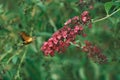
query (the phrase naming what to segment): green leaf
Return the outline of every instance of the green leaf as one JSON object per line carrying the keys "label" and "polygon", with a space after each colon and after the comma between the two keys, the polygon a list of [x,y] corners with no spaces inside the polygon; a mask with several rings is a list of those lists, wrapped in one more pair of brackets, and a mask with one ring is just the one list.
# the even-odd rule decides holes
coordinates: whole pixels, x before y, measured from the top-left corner
{"label": "green leaf", "polygon": [[37,4],[41,9],[43,12],[46,12],[47,10],[45,5],[41,2],[37,3]]}
{"label": "green leaf", "polygon": [[4,5],[0,4],[0,14],[3,13],[3,6]]}
{"label": "green leaf", "polygon": [[12,60],[13,63],[16,64],[18,59],[18,56],[14,56]]}
{"label": "green leaf", "polygon": [[108,2],[104,4],[106,13],[108,14],[110,9],[111,9],[111,8],[113,4],[113,2]]}

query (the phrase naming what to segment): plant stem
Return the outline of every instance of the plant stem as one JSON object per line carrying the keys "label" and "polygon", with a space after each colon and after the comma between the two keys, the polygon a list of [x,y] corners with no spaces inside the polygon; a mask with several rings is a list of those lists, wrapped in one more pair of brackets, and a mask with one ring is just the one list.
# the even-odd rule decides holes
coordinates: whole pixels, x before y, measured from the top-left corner
{"label": "plant stem", "polygon": [[7,60],[7,65],[16,55],[20,55],[18,54],[23,50],[21,49],[18,50],[14,52],[17,53],[12,56]]}
{"label": "plant stem", "polygon": [[4,59],[9,53],[13,51],[11,48],[10,50],[9,50],[4,54],[1,56],[0,57],[0,61],[1,63],[2,59]]}
{"label": "plant stem", "polygon": [[120,8],[118,9],[112,13],[107,15],[105,15],[107,16],[97,20],[94,20],[91,22],[94,23],[95,23],[106,19],[110,17],[119,11],[120,11]]}
{"label": "plant stem", "polygon": [[21,59],[20,63],[19,63],[17,72],[15,76],[15,80],[21,76],[19,75],[20,69],[25,57],[26,57],[27,52],[26,49]]}

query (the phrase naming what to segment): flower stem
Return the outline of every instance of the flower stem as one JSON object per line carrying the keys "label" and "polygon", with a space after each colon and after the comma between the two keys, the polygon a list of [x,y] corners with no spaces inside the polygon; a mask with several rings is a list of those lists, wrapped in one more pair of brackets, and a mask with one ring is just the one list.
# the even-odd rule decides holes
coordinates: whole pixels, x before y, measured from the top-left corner
{"label": "flower stem", "polygon": [[118,9],[112,13],[107,15],[105,15],[107,16],[97,20],[94,20],[91,22],[94,23],[95,23],[106,19],[110,17],[119,11],[120,11],[120,8]]}

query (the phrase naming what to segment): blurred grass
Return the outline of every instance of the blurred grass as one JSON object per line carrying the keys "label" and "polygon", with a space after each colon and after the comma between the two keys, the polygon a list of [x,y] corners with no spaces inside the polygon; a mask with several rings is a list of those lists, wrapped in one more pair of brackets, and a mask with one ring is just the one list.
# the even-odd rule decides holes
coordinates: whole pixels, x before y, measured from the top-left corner
{"label": "blurred grass", "polygon": [[[61,54],[57,54],[56,53],[54,57],[47,56],[49,57],[43,56],[43,54],[40,50],[40,48],[44,41],[48,40],[49,37],[57,30],[62,27],[65,21],[74,16],[78,15],[86,8],[80,9],[75,3],[79,0],[22,0],[18,1],[14,0],[0,0],[0,80],[14,80],[16,77],[16,80],[119,80],[120,78],[120,67],[119,69],[120,63],[120,34],[120,20],[119,15],[120,17],[120,12],[116,13],[115,15],[111,17],[106,20],[93,24],[93,28],[85,31],[89,35],[85,38],[81,38],[79,35],[77,39],[81,41],[82,44],[84,40],[89,40],[93,42],[94,44],[99,46],[102,50],[103,54],[107,55],[108,59],[108,63],[104,64],[99,64],[94,62],[87,58],[86,54],[81,52],[82,51],[78,49],[77,50],[75,46],[70,46],[65,53]],[[93,19],[97,19],[105,16],[106,14],[104,8],[104,3],[106,2],[98,1],[100,2],[94,0],[95,4],[94,5],[94,9],[90,11],[91,15]],[[24,47],[19,47],[22,42],[22,41],[19,36],[19,32],[22,32],[20,31],[24,31],[31,36],[35,36],[36,40],[32,43],[28,45],[22,46]],[[23,57],[24,53],[26,55]],[[108,0],[103,0],[106,1]]]}

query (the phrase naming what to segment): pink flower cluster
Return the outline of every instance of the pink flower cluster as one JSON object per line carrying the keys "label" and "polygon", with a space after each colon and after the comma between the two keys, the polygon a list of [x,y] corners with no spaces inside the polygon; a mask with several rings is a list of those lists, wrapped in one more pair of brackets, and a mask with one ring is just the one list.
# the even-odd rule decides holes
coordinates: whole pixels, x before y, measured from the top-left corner
{"label": "pink flower cluster", "polygon": [[90,20],[89,12],[88,11],[84,11],[81,15],[81,19],[84,24],[86,24],[89,20],[90,22]]}
{"label": "pink flower cluster", "polygon": [[85,46],[83,46],[82,50],[87,53],[88,53],[88,57],[89,57],[100,63],[103,63],[107,61],[107,60],[106,56],[102,54],[100,49],[96,46],[94,46],[90,43],[92,42],[86,41],[85,42]]}
{"label": "pink flower cluster", "polygon": [[[75,43],[75,39],[77,35],[83,35],[83,37],[87,35],[84,32],[84,27],[82,26],[87,25],[90,29],[92,26],[90,19],[89,13],[88,11],[84,11],[79,18],[79,16],[76,16],[70,19],[64,23],[64,27],[63,27],[54,33],[50,39],[42,45],[41,49],[44,53],[44,55],[48,56],[46,55],[54,56],[54,53],[57,52],[61,53],[63,52],[69,47],[70,43]],[[107,60],[106,56],[102,54],[100,49],[97,47],[93,45],[88,41],[85,41],[85,46],[82,47],[82,50],[87,53],[88,53],[87,55],[91,58],[99,62],[99,63],[106,62]]]}
{"label": "pink flower cluster", "polygon": [[58,52],[64,52],[66,49],[70,44],[70,42],[74,42],[76,35],[80,34],[80,33],[83,29],[83,27],[79,25],[75,25],[77,26],[74,26],[74,28],[71,28],[67,26],[65,26],[53,34],[51,38],[46,42],[45,42],[41,48],[41,49],[44,53],[46,55],[51,54],[49,55],[54,56],[55,51]]}
{"label": "pink flower cluster", "polygon": [[[77,35],[83,34],[81,35],[85,36],[84,31],[83,33],[84,27],[83,29],[83,24],[85,24],[90,20],[89,13],[86,14],[87,11],[86,11],[82,13],[82,18],[81,18],[78,16],[76,16],[70,19],[64,23],[64,27],[63,27],[53,34],[51,38],[46,42],[42,45],[41,49],[44,53],[45,55],[49,55],[54,56],[55,51],[56,52],[60,52],[58,53],[64,52],[67,48],[67,46],[68,48],[71,42],[75,43],[74,42],[74,41]],[[83,18],[87,18],[85,19],[83,21]]]}

